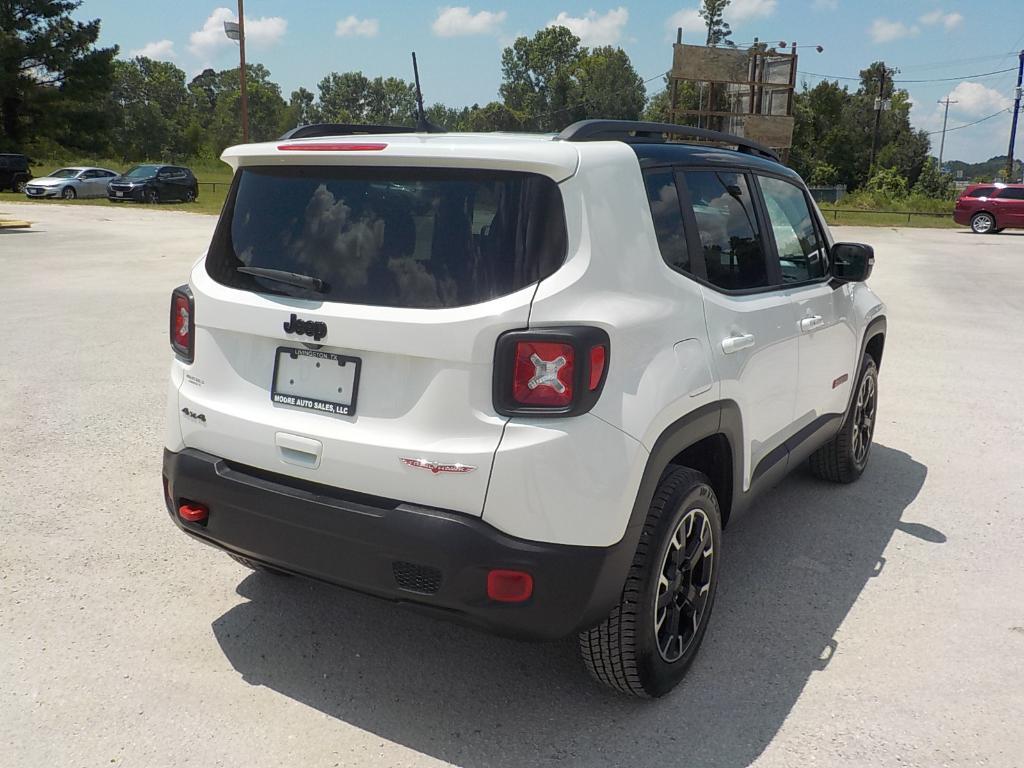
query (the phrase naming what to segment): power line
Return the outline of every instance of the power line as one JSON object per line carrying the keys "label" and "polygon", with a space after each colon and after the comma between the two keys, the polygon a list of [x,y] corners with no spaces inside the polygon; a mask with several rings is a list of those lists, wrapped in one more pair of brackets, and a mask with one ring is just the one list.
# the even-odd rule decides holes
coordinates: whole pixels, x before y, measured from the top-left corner
{"label": "power line", "polygon": [[[975,121],[946,129],[946,132],[950,132],[970,127],[994,118],[1005,113],[1011,112],[1011,108],[1004,108],[1004,109]],[[928,136],[935,135],[944,132],[940,130],[927,133]]]}
{"label": "power line", "polygon": [[[912,84],[949,82],[962,80],[977,79],[1004,74],[1008,72],[1016,71],[1016,66],[1011,68],[1003,69],[990,72],[942,78],[924,79],[896,79],[891,82],[901,84]],[[840,80],[860,82],[861,78],[859,77],[840,76],[816,73],[805,71],[797,72],[802,75],[832,80]]]}

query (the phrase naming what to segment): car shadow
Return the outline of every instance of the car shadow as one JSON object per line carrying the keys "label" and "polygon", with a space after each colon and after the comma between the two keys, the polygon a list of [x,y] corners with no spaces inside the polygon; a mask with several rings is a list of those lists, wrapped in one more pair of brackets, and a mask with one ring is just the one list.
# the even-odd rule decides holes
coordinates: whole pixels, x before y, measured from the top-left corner
{"label": "car shadow", "polygon": [[636,701],[605,690],[590,681],[575,656],[574,641],[534,645],[506,640],[431,619],[380,601],[304,580],[252,573],[237,588],[246,600],[213,622],[213,631],[226,657],[249,684],[265,686],[338,719],[427,755],[463,766],[516,768],[558,760],[587,765],[695,765],[726,768],[749,766],[771,742],[814,672],[823,670],[840,649],[833,636],[870,578],[885,579],[883,552],[895,531],[941,545],[946,536],[922,523],[900,519],[925,482],[927,468],[903,452],[875,444],[863,481],[849,486],[832,486],[799,469],[724,534],[725,561],[714,615],[702,651],[680,689],[657,701]]}

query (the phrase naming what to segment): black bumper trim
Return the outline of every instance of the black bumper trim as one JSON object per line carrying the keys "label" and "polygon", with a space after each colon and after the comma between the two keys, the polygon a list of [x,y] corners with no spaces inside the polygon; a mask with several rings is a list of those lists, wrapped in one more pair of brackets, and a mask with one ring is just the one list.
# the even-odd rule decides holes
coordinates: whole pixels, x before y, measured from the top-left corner
{"label": "black bumper trim", "polygon": [[[394,601],[507,636],[539,640],[555,640],[599,623],[618,602],[633,553],[626,540],[609,547],[586,547],[535,542],[508,536],[474,516],[380,499],[341,492],[319,493],[316,486],[284,476],[240,467],[215,456],[190,448],[177,453],[164,450],[163,467],[165,497],[169,514],[180,529],[206,543],[286,571]],[[495,603],[486,597],[486,573],[493,568],[522,569],[534,575],[534,596],[520,604]],[[395,563],[412,564],[440,572],[439,586],[431,595],[400,587],[395,575]],[[185,522],[175,513],[182,498],[208,506],[209,518],[202,524]]]}

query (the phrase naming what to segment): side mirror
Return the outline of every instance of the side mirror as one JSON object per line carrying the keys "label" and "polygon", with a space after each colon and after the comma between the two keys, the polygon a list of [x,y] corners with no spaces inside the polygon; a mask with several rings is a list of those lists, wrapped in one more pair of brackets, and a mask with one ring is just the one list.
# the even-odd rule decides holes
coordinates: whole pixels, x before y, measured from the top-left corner
{"label": "side mirror", "polygon": [[849,282],[861,282],[867,280],[871,275],[874,264],[874,252],[871,246],[858,243],[836,243],[831,250],[832,262],[831,269],[833,278]]}

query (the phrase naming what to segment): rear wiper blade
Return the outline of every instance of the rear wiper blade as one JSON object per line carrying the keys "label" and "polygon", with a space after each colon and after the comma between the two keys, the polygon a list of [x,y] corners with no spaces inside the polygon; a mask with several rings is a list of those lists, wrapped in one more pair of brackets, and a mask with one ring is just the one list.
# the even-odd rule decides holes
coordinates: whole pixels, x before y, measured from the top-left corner
{"label": "rear wiper blade", "polygon": [[327,282],[315,277],[276,269],[239,266],[236,271],[245,274],[274,281],[319,293],[325,293],[328,289]]}

